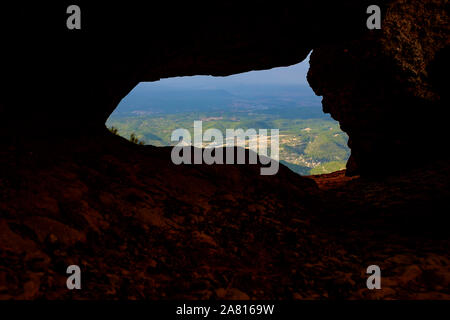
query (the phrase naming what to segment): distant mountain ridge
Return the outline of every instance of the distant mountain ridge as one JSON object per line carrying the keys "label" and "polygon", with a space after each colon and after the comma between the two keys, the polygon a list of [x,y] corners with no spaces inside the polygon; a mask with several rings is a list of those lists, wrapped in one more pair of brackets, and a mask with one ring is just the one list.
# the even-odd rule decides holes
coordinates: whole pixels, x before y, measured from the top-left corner
{"label": "distant mountain ridge", "polygon": [[147,83],[138,86],[126,97],[122,100],[115,112],[117,114],[129,114],[138,112],[151,113],[166,113],[164,114],[186,112],[224,110],[226,111],[244,109],[274,109],[290,107],[316,107],[320,106],[320,98],[315,95],[309,87],[301,85],[229,85],[222,88],[199,86],[188,87],[184,86],[160,86],[156,83]]}

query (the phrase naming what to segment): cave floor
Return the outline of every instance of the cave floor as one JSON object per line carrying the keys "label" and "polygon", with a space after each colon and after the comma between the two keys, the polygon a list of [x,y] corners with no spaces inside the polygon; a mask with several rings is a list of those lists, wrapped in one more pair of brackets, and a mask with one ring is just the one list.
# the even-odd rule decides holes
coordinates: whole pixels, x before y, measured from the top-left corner
{"label": "cave floor", "polygon": [[[448,227],[450,167],[447,162],[437,162],[387,178],[348,178],[343,171],[327,175],[301,177],[282,166],[277,176],[261,176],[257,165],[190,165],[176,166],[170,163],[170,149],[133,145],[121,138],[104,135],[83,140],[25,144],[18,148],[12,146],[1,148],[0,156],[0,299],[344,299],[450,299],[450,264]],[[66,268],[74,263],[82,269],[82,290],[66,289]],[[381,290],[368,290],[366,285],[368,265],[378,265],[381,270]]]}

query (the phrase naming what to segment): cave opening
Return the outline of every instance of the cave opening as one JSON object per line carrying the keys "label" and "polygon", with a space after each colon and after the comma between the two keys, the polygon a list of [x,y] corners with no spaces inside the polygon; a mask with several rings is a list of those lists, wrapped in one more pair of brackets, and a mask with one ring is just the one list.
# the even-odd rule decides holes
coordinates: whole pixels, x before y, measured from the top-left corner
{"label": "cave opening", "polygon": [[[322,111],[321,98],[316,96],[306,80],[309,64],[309,55],[303,62],[289,66],[241,73],[223,77],[218,77],[201,75],[167,78],[152,82],[141,82],[122,100],[105,123],[109,130],[137,144],[160,146],[172,146],[176,143],[170,138],[175,129],[184,128],[192,133],[195,121],[201,121],[203,130],[217,129],[225,134],[226,130],[279,129],[279,160],[291,170],[301,175],[322,174],[344,169],[350,154],[347,134],[340,129],[338,122]],[[225,139],[224,146],[229,146]]]}

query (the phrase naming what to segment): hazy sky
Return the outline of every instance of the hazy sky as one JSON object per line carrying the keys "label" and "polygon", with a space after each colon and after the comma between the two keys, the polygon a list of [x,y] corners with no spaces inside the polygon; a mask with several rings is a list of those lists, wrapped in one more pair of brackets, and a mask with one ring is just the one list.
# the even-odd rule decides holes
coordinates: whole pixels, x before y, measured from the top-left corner
{"label": "hazy sky", "polygon": [[242,73],[225,77],[201,76],[179,77],[163,79],[157,82],[149,83],[141,83],[140,86],[153,86],[157,84],[162,86],[214,88],[220,87],[222,85],[227,85],[231,84],[235,85],[242,84],[273,84],[277,85],[289,84],[293,85],[300,84],[304,85],[307,84],[306,75],[309,68],[309,55],[304,61],[298,64],[287,67],[282,67],[259,71],[254,71]]}

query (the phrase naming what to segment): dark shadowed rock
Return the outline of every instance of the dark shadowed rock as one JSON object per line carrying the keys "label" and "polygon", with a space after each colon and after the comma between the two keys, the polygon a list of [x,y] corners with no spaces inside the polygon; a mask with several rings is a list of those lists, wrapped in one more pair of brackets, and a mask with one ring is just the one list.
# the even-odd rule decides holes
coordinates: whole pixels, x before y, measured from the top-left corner
{"label": "dark shadowed rock", "polygon": [[[254,299],[336,299],[340,298],[449,299],[449,249],[448,230],[449,166],[443,155],[448,139],[448,91],[443,80],[448,74],[448,15],[445,1],[378,1],[384,17],[381,30],[368,31],[366,25],[368,1],[350,0],[346,1],[303,1],[254,5],[236,1],[202,3],[118,5],[110,3],[82,2],[82,31],[68,31],[65,24],[66,3],[2,3],[0,33],[2,37],[0,119],[0,299]],[[323,110],[331,114],[348,134],[352,151],[347,174],[361,177],[344,177],[345,172],[310,178],[298,176],[282,165],[276,176],[260,176],[258,165],[174,165],[170,160],[170,149],[135,145],[107,132],[104,123],[121,99],[141,81],[157,81],[161,78],[201,74],[218,76],[295,64],[304,59],[313,48],[308,81],[317,94],[323,96]],[[383,290],[367,291],[365,269],[372,264],[379,264],[386,276]],[[84,291],[66,290],[66,268],[73,263],[81,266]]]}

